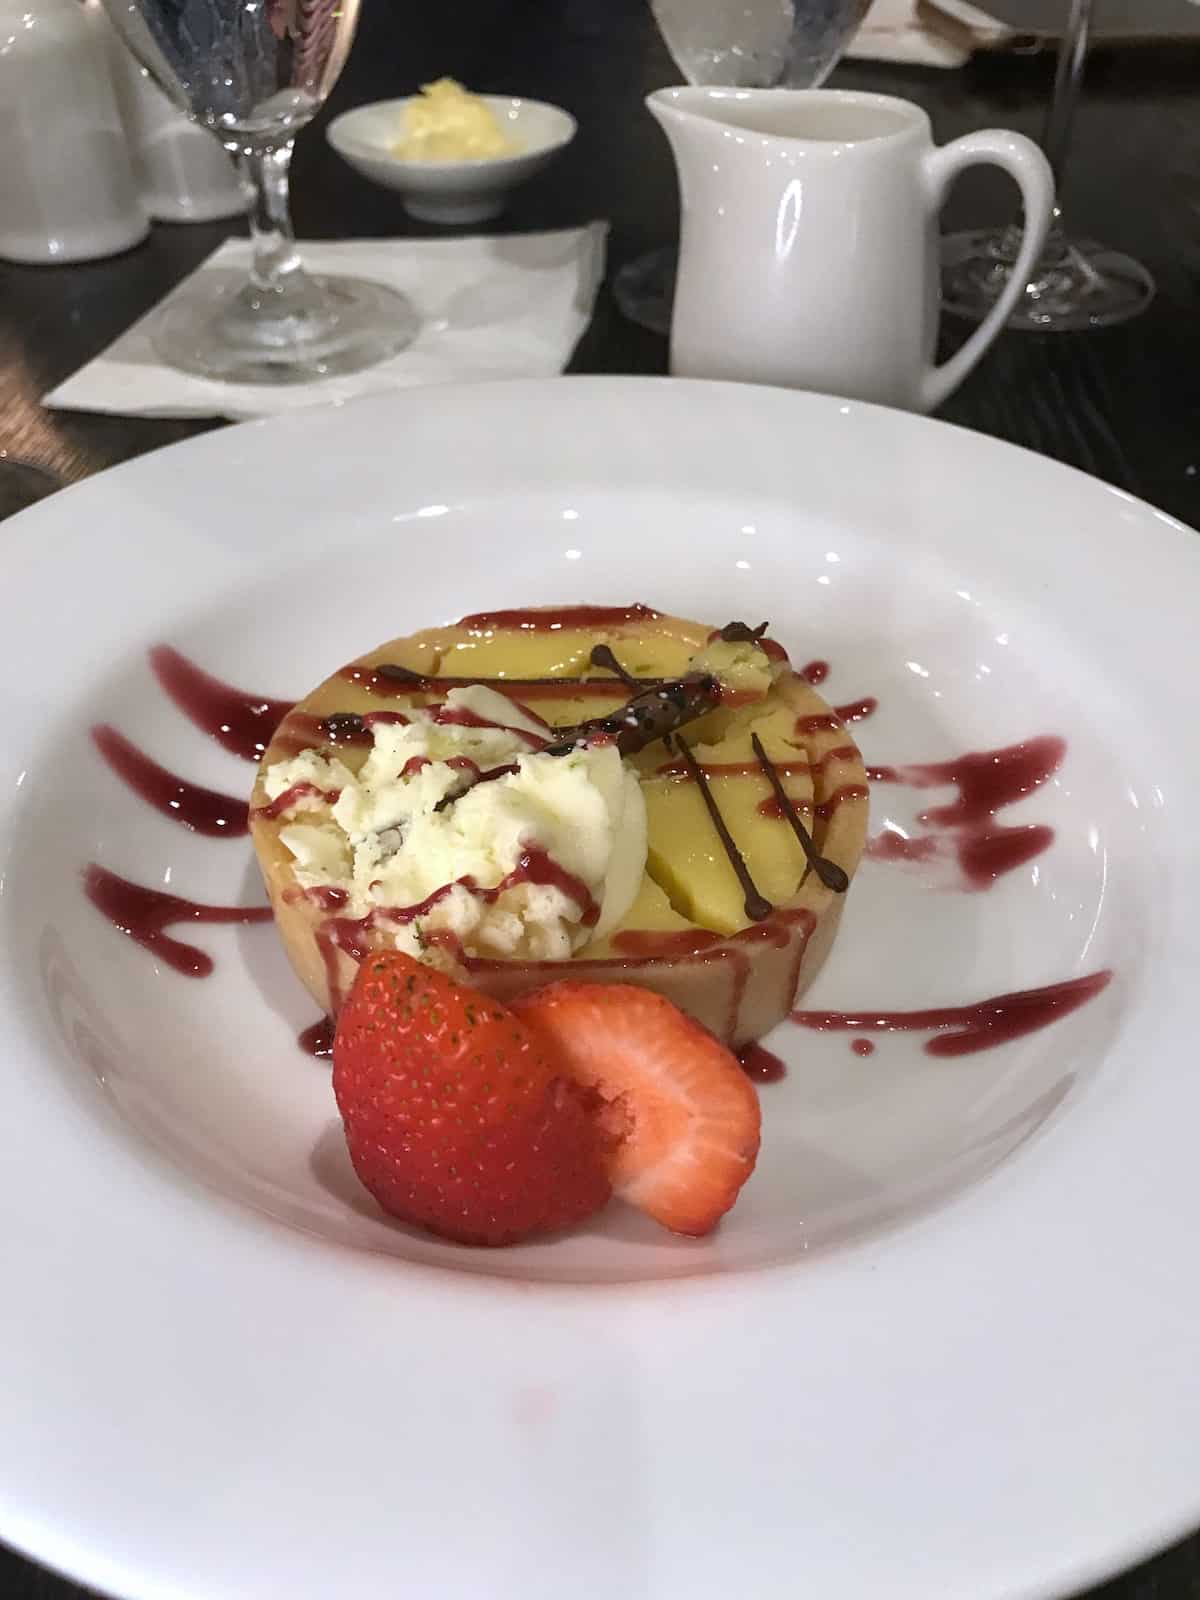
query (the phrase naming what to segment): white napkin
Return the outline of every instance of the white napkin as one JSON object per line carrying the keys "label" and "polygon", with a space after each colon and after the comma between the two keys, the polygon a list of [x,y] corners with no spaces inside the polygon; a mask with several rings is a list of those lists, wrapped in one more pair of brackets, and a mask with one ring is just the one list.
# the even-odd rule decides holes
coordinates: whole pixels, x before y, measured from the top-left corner
{"label": "white napkin", "polygon": [[976,48],[995,48],[1010,36],[1011,30],[965,0],[875,0],[858,33],[846,51],[847,56],[953,69],[964,64]]}
{"label": "white napkin", "polygon": [[[463,379],[553,375],[562,371],[591,316],[597,289],[603,277],[607,224],[596,222],[580,229],[507,236],[315,242],[301,244],[302,257],[311,270],[362,277],[400,289],[415,303],[422,329],[407,350],[361,373],[301,385],[236,385],[207,380],[164,366],[155,353],[148,333],[161,305],[131,327],[95,359],[44,397],[43,404],[56,408],[159,417],[222,416],[235,419],[300,408],[385,389]],[[161,304],[216,270],[249,271],[249,241],[227,240]]]}

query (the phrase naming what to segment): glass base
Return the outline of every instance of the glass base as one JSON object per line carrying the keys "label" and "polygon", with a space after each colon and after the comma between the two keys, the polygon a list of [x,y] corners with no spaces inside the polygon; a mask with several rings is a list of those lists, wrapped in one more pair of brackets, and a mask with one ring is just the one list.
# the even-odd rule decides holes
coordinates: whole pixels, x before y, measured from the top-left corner
{"label": "glass base", "polygon": [[259,289],[232,272],[203,293],[185,296],[165,309],[151,337],[161,359],[181,370],[218,381],[251,384],[301,383],[361,371],[407,348],[418,331],[419,320],[409,300],[397,291],[368,281],[349,278],[312,278],[296,273],[283,294]]}
{"label": "glass base", "polygon": [[[1034,278],[1007,324],[1012,329],[1043,332],[1078,331],[1118,324],[1142,313],[1154,299],[1155,285],[1150,273],[1136,260],[1093,241],[1069,239],[1057,229],[1051,234]],[[986,316],[1007,283],[1021,243],[1021,229],[1011,228],[953,234],[942,240],[942,305],[947,312],[977,322]]]}
{"label": "glass base", "polygon": [[649,252],[628,263],[618,272],[614,281],[614,295],[620,310],[627,319],[656,333],[668,335],[670,330],[678,256],[677,246],[670,246]]}

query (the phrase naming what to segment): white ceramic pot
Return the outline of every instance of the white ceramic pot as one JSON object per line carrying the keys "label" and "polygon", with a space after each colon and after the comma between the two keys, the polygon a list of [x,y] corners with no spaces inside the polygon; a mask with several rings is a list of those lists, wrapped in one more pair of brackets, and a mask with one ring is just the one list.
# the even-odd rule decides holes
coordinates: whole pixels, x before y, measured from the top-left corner
{"label": "white ceramic pot", "polygon": [[109,35],[113,75],[137,184],[145,209],[156,219],[174,223],[201,222],[238,215],[247,209],[248,201],[232,161],[214,134],[194,123],[168,99],[110,26]]}
{"label": "white ceramic pot", "polygon": [[0,142],[5,154],[0,166],[0,256],[17,262],[57,264],[108,256],[137,244],[148,231],[148,219],[138,195],[109,66],[105,33],[107,20],[74,0],[0,0]]}

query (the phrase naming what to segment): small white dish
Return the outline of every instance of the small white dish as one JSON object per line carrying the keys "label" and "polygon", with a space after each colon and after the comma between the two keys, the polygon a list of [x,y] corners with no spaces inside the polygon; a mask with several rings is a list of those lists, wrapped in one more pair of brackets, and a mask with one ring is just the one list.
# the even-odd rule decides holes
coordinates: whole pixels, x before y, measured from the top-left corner
{"label": "small white dish", "polygon": [[578,125],[568,112],[547,103],[516,97],[486,95],[481,97],[522,149],[506,156],[460,161],[412,161],[395,155],[394,146],[402,138],[405,110],[412,97],[375,102],[341,114],[327,128],[328,143],[361,175],[402,195],[405,209],[415,219],[442,224],[472,224],[492,219],[504,209],[510,191],[538,171],[573,139]]}

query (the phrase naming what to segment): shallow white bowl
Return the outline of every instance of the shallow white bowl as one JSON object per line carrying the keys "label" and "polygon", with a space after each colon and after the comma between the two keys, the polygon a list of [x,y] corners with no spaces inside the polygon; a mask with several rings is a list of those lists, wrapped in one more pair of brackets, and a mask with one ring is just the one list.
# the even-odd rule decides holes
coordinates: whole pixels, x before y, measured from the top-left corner
{"label": "shallow white bowl", "polygon": [[577,125],[572,115],[553,105],[524,98],[482,95],[507,132],[521,144],[521,152],[507,156],[454,162],[414,161],[397,157],[392,148],[402,135],[405,109],[412,97],[375,102],[342,114],[330,124],[326,136],[334,149],[361,175],[402,195],[405,211],[418,220],[447,224],[471,224],[491,219],[503,210],[511,190],[543,168],[575,135]]}
{"label": "shallow white bowl", "polygon": [[[1200,537],[1097,480],[945,423],[813,394],[663,379],[558,378],[411,388],[214,432],[67,488],[5,524],[0,796],[0,1536],[121,1600],[336,1600],[367,1593],[433,1600],[729,1600],[1039,1600],[1075,1592],[1200,1523],[1200,1282],[1194,1269],[1200,1209],[1195,977],[1200,965],[1195,653]],[[683,1240],[616,1203],[573,1234],[499,1251],[470,1251],[387,1221],[352,1177],[326,1068],[298,1051],[296,1032],[316,1019],[269,926],[178,925],[172,933],[213,958],[208,980],[185,977],[113,927],[85,898],[79,872],[89,859],[148,888],[221,906],[262,903],[248,840],[196,834],[146,803],[103,763],[88,730],[105,721],[186,781],[244,798],[253,771],[179,711],[151,671],[146,647],[164,641],[243,690],[247,708],[300,693],[373,641],[480,608],[637,598],[696,616],[766,619],[799,660],[826,660],[831,702],[878,701],[854,729],[868,762],[903,767],[1058,734],[1069,742],[1059,771],[991,819],[996,827],[1053,827],[1052,847],[984,889],[957,881],[955,858],[871,856],[857,875],[837,944],[807,1005],[862,1015],[960,1005],[1113,967],[1105,993],[1052,1026],[971,1056],[931,1056],[919,1032],[879,1032],[867,1058],[842,1034],[784,1025],[770,1040],[789,1073],[763,1090],[763,1154],[739,1204],[710,1239]],[[922,811],[955,799],[876,772],[872,828],[923,837]]]}

